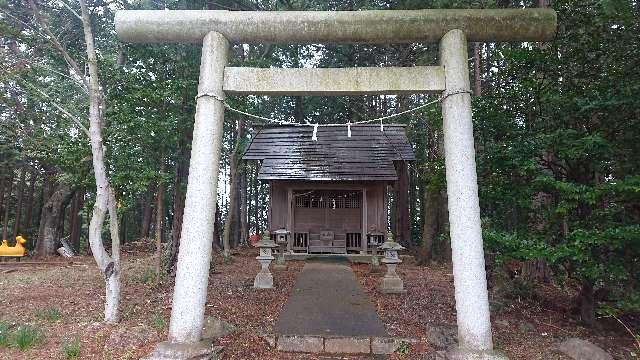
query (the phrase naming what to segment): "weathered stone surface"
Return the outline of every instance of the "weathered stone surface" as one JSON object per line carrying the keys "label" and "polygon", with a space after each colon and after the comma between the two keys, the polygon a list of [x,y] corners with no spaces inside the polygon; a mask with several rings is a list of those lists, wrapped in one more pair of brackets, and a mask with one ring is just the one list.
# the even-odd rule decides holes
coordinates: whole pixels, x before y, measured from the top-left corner
{"label": "weathered stone surface", "polygon": [[444,35],[440,43],[440,51],[441,65],[445,67],[446,88],[442,102],[443,127],[447,192],[453,267],[457,323],[459,327],[459,342],[470,348],[479,350],[492,348],[492,337],[480,214],[475,156],[468,62],[467,37],[463,30],[451,30]]}
{"label": "weathered stone surface", "polygon": [[222,90],[224,71],[227,61],[229,43],[223,35],[211,32],[204,37],[201,57],[198,93],[205,96],[199,96],[196,102],[196,109],[190,161],[188,185],[186,191],[181,239],[176,268],[175,283],[172,301],[173,303],[169,328],[169,340],[173,342],[192,343],[200,340],[203,325],[211,256],[216,200],[222,141],[224,118],[224,105],[212,96],[225,97]]}
{"label": "weathered stone surface", "polygon": [[397,340],[393,338],[383,337],[374,337],[371,342],[371,352],[374,354],[391,354],[395,352],[399,347],[401,343],[400,341],[395,341]]}
{"label": "weathered stone surface", "polygon": [[277,350],[281,351],[290,352],[295,352],[318,353],[323,352],[324,348],[324,341],[322,337],[312,336],[283,335],[278,337],[277,344]]}
{"label": "weathered stone surface", "polygon": [[259,335],[262,339],[266,341],[270,348],[271,347],[272,348],[276,346],[277,342],[277,336],[271,333],[260,333]]}
{"label": "weathered stone surface", "polygon": [[175,343],[165,342],[159,343],[151,354],[142,360],[221,360],[223,357],[223,348],[220,346],[214,346],[211,341],[205,340],[200,342],[190,344],[186,343]]}
{"label": "weathered stone surface", "polygon": [[340,337],[338,338],[326,338],[325,340],[324,351],[328,353],[362,354],[366,354],[370,353],[371,349],[371,338],[345,337]]}
{"label": "weathered stone surface", "polygon": [[226,67],[224,89],[226,93],[233,94],[292,95],[321,95],[325,96],[340,95],[385,94],[406,94],[432,92],[444,90],[444,68],[437,66],[418,66],[414,67],[387,67],[383,68],[375,67],[345,68],[270,68]]}
{"label": "weathered stone surface", "polygon": [[333,259],[324,261],[316,260],[307,262],[297,279],[291,296],[280,313],[275,328],[275,332],[284,335],[313,335],[329,337],[361,337],[386,336],[385,328],[368,296],[363,291],[350,266],[345,261]]}
{"label": "weathered stone surface", "polygon": [[588,341],[576,338],[570,338],[559,344],[558,349],[566,355],[575,360],[613,360],[613,357],[605,351],[596,345]]}
{"label": "weathered stone surface", "polygon": [[139,325],[132,327],[126,327],[121,325],[121,326],[113,330],[109,338],[105,344],[105,349],[111,349],[116,348],[121,349],[136,348],[141,346],[152,340],[155,337],[156,331],[148,326],[144,325]]}
{"label": "weathered stone surface", "polygon": [[184,42],[199,43],[209,31],[218,31],[234,42],[243,43],[406,43],[438,41],[446,32],[455,29],[462,29],[470,41],[543,41],[552,39],[556,30],[556,13],[551,9],[428,9],[422,10],[364,11],[270,11],[266,12],[210,10],[158,10],[119,10],[115,16],[115,26],[119,39],[124,42]]}
{"label": "weathered stone surface", "polygon": [[454,325],[442,325],[426,324],[425,331],[425,335],[429,343],[435,348],[439,350],[445,350],[453,345],[457,344],[457,327]]}
{"label": "weathered stone surface", "polygon": [[469,349],[463,349],[456,347],[449,349],[446,353],[446,359],[449,360],[510,360],[504,354],[498,351],[477,351]]}
{"label": "weathered stone surface", "polygon": [[226,336],[236,331],[237,331],[237,327],[223,320],[210,316],[205,319],[205,322],[203,327],[202,338],[205,339],[214,339]]}

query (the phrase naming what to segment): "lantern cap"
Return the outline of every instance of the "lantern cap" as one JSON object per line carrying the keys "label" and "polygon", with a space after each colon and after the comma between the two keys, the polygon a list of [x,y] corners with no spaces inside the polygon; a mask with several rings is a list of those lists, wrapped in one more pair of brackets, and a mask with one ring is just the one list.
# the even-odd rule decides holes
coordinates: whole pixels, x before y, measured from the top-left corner
{"label": "lantern cap", "polygon": [[383,250],[393,250],[397,251],[406,249],[402,245],[394,241],[393,234],[390,232],[388,232],[386,241],[382,244],[379,248]]}
{"label": "lantern cap", "polygon": [[262,248],[274,248],[278,246],[275,242],[271,240],[269,231],[264,231],[266,232],[263,232],[261,240],[256,243],[256,246]]}

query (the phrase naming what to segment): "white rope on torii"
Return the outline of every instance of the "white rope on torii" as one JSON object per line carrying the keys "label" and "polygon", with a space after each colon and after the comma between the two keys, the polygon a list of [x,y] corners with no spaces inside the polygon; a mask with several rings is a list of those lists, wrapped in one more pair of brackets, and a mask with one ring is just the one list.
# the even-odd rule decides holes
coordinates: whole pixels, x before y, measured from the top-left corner
{"label": "white rope on torii", "polygon": [[409,113],[413,113],[431,105],[438,103],[450,96],[462,93],[473,93],[467,89],[459,89],[461,90],[447,91],[443,92],[442,96],[428,102],[409,109],[392,114],[380,117],[352,122],[345,123],[330,123],[326,124],[312,123],[308,121],[304,123],[290,121],[261,116],[237,109],[228,104],[225,99],[217,94],[209,93],[204,93],[198,94],[195,98],[196,100],[201,97],[210,97],[222,103],[226,109],[245,116],[274,124],[296,126],[313,126],[312,140],[317,141],[317,131],[318,127],[340,126],[347,126],[347,131],[348,137],[351,137],[351,126],[372,123],[380,122],[380,131],[384,132],[384,121]]}

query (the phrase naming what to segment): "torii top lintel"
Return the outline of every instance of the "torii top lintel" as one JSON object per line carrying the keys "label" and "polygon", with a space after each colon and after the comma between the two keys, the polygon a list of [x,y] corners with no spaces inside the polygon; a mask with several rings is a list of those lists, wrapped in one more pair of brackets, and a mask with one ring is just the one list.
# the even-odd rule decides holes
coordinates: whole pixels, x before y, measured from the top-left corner
{"label": "torii top lintel", "polygon": [[238,11],[216,10],[119,10],[115,16],[115,26],[119,39],[124,42],[141,43],[200,43],[208,32],[217,31],[233,43],[278,43],[282,44],[297,43],[412,43],[437,42],[450,30],[459,29],[464,31],[468,41],[481,42],[522,41],[549,41],[555,35],[557,20],[556,12],[551,9],[532,8],[528,9],[445,9],[399,10],[333,11]]}

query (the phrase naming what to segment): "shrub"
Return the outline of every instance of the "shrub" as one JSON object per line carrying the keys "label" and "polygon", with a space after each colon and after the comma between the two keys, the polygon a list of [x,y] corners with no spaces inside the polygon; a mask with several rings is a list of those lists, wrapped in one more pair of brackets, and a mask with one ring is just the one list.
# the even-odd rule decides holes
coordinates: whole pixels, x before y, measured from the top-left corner
{"label": "shrub", "polygon": [[24,325],[26,326],[21,326],[14,332],[13,337],[13,343],[19,350],[24,351],[32,347],[44,342],[44,336],[40,329],[34,326],[30,325]]}
{"label": "shrub", "polygon": [[76,335],[70,340],[65,341],[63,345],[63,354],[66,360],[67,359],[76,359],[79,357],[80,353],[80,341],[78,336]]}

